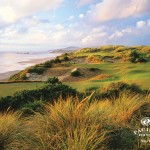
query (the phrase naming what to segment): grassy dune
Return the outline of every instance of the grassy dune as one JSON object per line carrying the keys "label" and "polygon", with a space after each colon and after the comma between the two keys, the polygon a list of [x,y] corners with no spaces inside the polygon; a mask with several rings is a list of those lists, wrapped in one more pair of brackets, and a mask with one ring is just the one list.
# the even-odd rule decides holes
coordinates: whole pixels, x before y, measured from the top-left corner
{"label": "grassy dune", "polygon": [[[102,73],[103,74],[110,74],[114,76],[115,77],[109,78],[108,78],[101,80],[88,80],[81,82],[83,84],[78,84],[78,82],[68,83],[70,85],[78,89],[83,91],[87,88],[92,87],[94,86],[99,87],[105,86],[112,82],[124,81],[130,83],[136,83],[140,85],[143,89],[148,89],[150,88],[149,84],[150,68],[150,63],[142,64],[133,64],[129,63],[117,64],[104,63],[102,64],[82,64],[80,65],[81,67],[90,68],[94,68],[92,67],[98,68],[103,70]],[[78,64],[74,66],[79,66],[79,65]]]}
{"label": "grassy dune", "polygon": [[[31,67],[33,72],[33,70],[35,71],[39,70],[41,74],[44,70],[50,70],[44,74],[48,77],[56,76],[61,78],[61,76],[64,78],[71,67],[70,71],[75,68],[97,68],[101,70],[101,75],[106,76],[111,76],[113,77],[105,78],[97,78],[96,75],[90,78],[80,80],[80,77],[76,78],[73,82],[69,81],[70,77],[67,78],[64,82],[69,85],[75,88],[79,91],[83,91],[87,89],[87,88],[96,87],[102,87],[108,85],[109,83],[121,81],[129,83],[133,83],[133,82],[139,85],[144,89],[148,89],[150,88],[149,84],[150,66],[150,59],[149,55],[150,51],[150,47],[148,46],[129,47],[121,46],[102,46],[104,47],[94,48],[85,48],[73,53],[67,54],[68,58],[68,61],[63,61],[64,54],[61,56],[59,58],[62,62],[60,64],[57,57],[57,59],[53,60],[53,64],[52,62],[48,61],[43,64],[36,65],[35,68]],[[34,89],[41,86],[43,84],[41,83],[36,83],[32,82],[34,83],[24,83],[4,84],[0,84],[0,97],[4,96],[11,95],[17,91],[19,90],[30,89]],[[131,51],[133,51],[135,50],[139,53],[140,57],[146,58],[147,62],[145,63],[133,63],[129,62],[130,55]],[[30,70],[30,68],[28,68],[16,75],[11,77],[10,79],[13,80],[23,80],[23,79],[27,80],[24,74]],[[90,57],[94,57],[99,60],[97,64],[97,60],[94,64],[92,59],[91,64],[90,62],[86,62]],[[113,56],[112,61],[114,61],[114,63],[110,63],[107,59],[108,56]],[[46,68],[43,67],[45,66]],[[78,84],[81,83],[83,84]]]}
{"label": "grassy dune", "polygon": [[[64,83],[67,84],[80,91],[83,91],[88,88],[93,87],[102,87],[108,85],[108,84],[113,82],[124,81],[130,83],[136,83],[142,87],[144,89],[148,89],[150,88],[149,84],[150,66],[150,62],[142,64],[133,64],[126,62],[128,63],[121,63],[123,64],[115,63],[111,63],[93,64],[72,64],[72,67],[94,68],[98,68],[102,70],[102,74],[108,74],[114,76],[111,78],[92,80],[91,78],[90,80],[80,81],[81,84],[80,85],[79,82],[66,82]],[[4,84],[0,84],[0,97],[3,96],[11,95],[17,91],[20,90],[30,89],[34,89],[43,85],[43,83],[38,83],[35,82],[31,83],[18,83]]]}
{"label": "grassy dune", "polygon": [[[98,101],[98,99],[93,100],[92,95],[86,98],[79,102],[78,97],[73,103],[71,97],[67,98],[65,101],[61,99],[53,105],[49,104],[46,104],[44,114],[36,113],[32,116],[27,118],[20,118],[20,113],[12,113],[0,114],[0,149],[8,150],[12,149],[15,150],[19,149],[24,150],[32,149],[41,150],[88,150],[88,149],[93,150],[103,149],[110,150],[115,150],[119,149],[124,150],[135,150],[140,148],[144,150],[149,149],[149,145],[142,145],[139,138],[133,134],[133,130],[140,127],[139,122],[142,116],[141,108],[145,106],[145,104],[149,106],[150,105],[150,95],[141,98],[139,94],[132,93],[128,91],[123,91],[118,98],[114,98],[114,103],[110,99],[106,99],[102,101]],[[144,109],[149,114],[149,107]],[[141,116],[137,120],[138,112]],[[123,138],[119,138],[119,136],[123,136]],[[112,143],[117,141],[117,143]]]}

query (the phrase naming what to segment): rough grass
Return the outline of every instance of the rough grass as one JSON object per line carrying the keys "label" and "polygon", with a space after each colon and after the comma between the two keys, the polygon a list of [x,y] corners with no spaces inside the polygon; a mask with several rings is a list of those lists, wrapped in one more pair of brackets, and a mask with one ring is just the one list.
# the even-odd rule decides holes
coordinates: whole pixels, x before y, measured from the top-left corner
{"label": "rough grass", "polygon": [[[45,106],[45,110],[42,114],[40,113],[35,113],[34,115],[24,119],[25,120],[20,120],[20,113],[12,113],[0,114],[0,146],[1,150],[10,149],[17,150],[15,149],[27,150],[31,149],[40,150],[90,150],[106,149],[109,147],[112,140],[119,145],[112,145],[112,150],[115,150],[115,146],[117,147],[121,144],[122,140],[124,145],[123,149],[132,149],[129,147],[133,147],[138,150],[139,146],[136,142],[129,138],[132,137],[137,138],[133,135],[130,137],[129,134],[133,134],[131,130],[136,124],[130,121],[136,116],[137,109],[139,112],[143,106],[150,104],[150,95],[148,95],[141,97],[141,95],[129,92],[130,91],[125,91],[120,94],[118,98],[114,98],[114,100],[104,99],[103,101],[95,100],[93,98],[94,93],[81,101],[77,98],[74,100],[70,97],[65,100],[61,99],[53,105],[49,104]],[[114,135],[117,141],[115,141],[114,136],[109,132],[117,132],[118,135]],[[114,127],[113,129],[109,129],[110,125]],[[130,130],[126,130],[127,127]],[[126,137],[123,136],[124,133]]]}
{"label": "rough grass", "polygon": [[0,112],[0,150],[7,150],[7,149],[11,150],[15,150],[16,146],[16,145],[18,142],[19,137],[21,133],[20,127],[21,123],[20,118],[20,114],[16,112],[17,113],[9,113],[1,114]]}
{"label": "rough grass", "polygon": [[[138,84],[143,88],[145,89],[149,89],[150,88],[149,83],[150,68],[150,64],[149,62],[145,64],[140,64],[122,63],[124,64],[116,63],[112,63],[92,64],[76,64],[72,65],[72,67],[91,68],[97,68],[101,70],[102,70],[102,74],[108,74],[113,76],[116,78],[111,78],[103,80],[93,80],[93,81],[89,79],[85,81],[83,81],[77,82],[79,81],[74,82],[70,82],[66,81],[66,83],[74,88],[77,88],[78,91],[83,91],[87,88],[89,88],[95,86],[100,87],[105,86],[110,83],[112,82],[125,81],[131,83],[129,82],[134,82]],[[33,89],[42,85],[44,83],[15,83],[13,84],[0,84],[0,97],[5,96],[11,95],[17,91],[18,90],[29,89]],[[59,71],[58,69],[57,72]]]}
{"label": "rough grass", "polygon": [[34,140],[29,141],[29,145],[31,148],[34,143],[35,148],[39,150],[45,149],[58,150],[80,150],[84,149],[84,150],[88,149],[93,150],[97,149],[98,147],[102,147],[102,141],[103,143],[105,139],[104,137],[105,133],[102,129],[101,122],[98,115],[96,118],[94,118],[87,114],[88,108],[84,107],[86,109],[77,109],[80,103],[72,103],[70,99],[69,98],[66,102],[62,101],[57,102],[54,106],[51,105],[47,106],[47,108],[45,114],[43,115],[37,113],[34,117],[32,117],[28,120],[27,121],[28,128],[32,128],[33,129],[30,134],[31,138]]}
{"label": "rough grass", "polygon": [[[143,88],[147,89],[150,88],[149,84],[150,64],[149,52],[150,46],[141,46],[127,47],[120,45],[116,46],[110,45],[107,46],[104,46],[96,48],[85,48],[78,51],[74,53],[70,53],[69,55],[70,59],[69,62],[63,62],[60,64],[55,64],[52,68],[47,70],[46,74],[45,76],[40,78],[41,80],[45,80],[47,77],[51,77],[55,76],[60,77],[61,80],[67,84],[73,86],[73,88],[77,88],[77,90],[82,91],[83,91],[87,88],[89,88],[94,86],[101,87],[107,85],[108,83],[125,80],[128,82],[134,82],[138,84]],[[98,79],[96,80],[91,81],[91,79],[90,78],[86,78],[86,76],[80,76],[82,77],[82,81],[86,80],[80,84],[81,80],[78,78],[75,80],[69,80],[68,78],[64,79],[64,78],[69,70],[69,68],[76,68],[74,67],[87,68],[97,68],[101,70],[103,75],[104,74],[108,74],[115,78],[108,78],[103,80],[97,78],[97,73],[94,77]],[[24,84],[20,85],[22,84],[17,85],[21,88],[17,88],[16,84],[10,85],[0,85],[0,97],[3,96],[11,95],[18,90],[25,89],[26,89],[26,87],[30,88],[28,85]],[[136,50],[142,57],[147,59],[149,61],[146,63],[140,63],[134,64],[127,61],[130,57],[130,54],[132,50]],[[14,76],[14,78],[18,78],[18,74],[19,75],[24,78],[23,74],[27,72],[27,68],[25,70]],[[103,58],[107,58],[105,62],[101,61],[101,57]],[[28,79],[35,80],[36,80],[35,76]],[[85,59],[90,60],[90,65]],[[84,73],[88,76],[89,76],[89,72]],[[37,76],[38,80],[39,80],[39,77]],[[31,85],[30,83],[31,87],[32,89],[32,83]],[[94,78],[93,75],[92,78]],[[95,63],[100,63],[98,64]],[[33,86],[34,88],[34,83]]]}
{"label": "rough grass", "polygon": [[99,64],[101,61],[101,56],[98,55],[94,56],[95,55],[91,56],[87,57],[87,58],[86,62],[89,63],[93,64],[92,63],[98,64],[97,63]]}

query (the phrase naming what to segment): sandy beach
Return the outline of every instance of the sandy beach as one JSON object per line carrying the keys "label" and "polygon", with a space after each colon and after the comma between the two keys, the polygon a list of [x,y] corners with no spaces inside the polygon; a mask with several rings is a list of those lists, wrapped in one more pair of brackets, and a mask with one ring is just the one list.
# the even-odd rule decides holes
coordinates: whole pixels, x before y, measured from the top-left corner
{"label": "sandy beach", "polygon": [[[17,62],[22,65],[27,64],[33,64],[31,66],[36,64],[43,63],[44,62],[52,59],[56,57],[49,57],[45,58],[34,59],[27,61],[25,61]],[[12,71],[9,71],[4,73],[0,73],[0,82],[7,81],[8,81],[8,80],[10,77],[11,76],[21,71],[22,70],[16,70]]]}
{"label": "sandy beach", "polygon": [[9,81],[8,80],[10,77],[11,76],[21,71],[19,70],[14,70],[16,71],[12,71],[4,73],[0,73],[0,80],[1,82],[5,81]]}
{"label": "sandy beach", "polygon": [[22,64],[36,64],[43,63],[44,62],[52,59],[56,57],[50,57],[52,58],[46,57],[48,58],[35,59],[34,59],[27,61],[22,61],[17,63]]}

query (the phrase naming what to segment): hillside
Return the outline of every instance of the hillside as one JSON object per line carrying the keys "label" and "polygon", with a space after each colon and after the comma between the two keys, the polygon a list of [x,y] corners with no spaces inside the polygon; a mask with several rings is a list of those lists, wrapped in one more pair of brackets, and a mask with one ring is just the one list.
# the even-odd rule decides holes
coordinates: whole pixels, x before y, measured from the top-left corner
{"label": "hillside", "polygon": [[[133,81],[139,84],[144,88],[150,88],[147,82],[149,79],[150,67],[150,46],[138,46],[134,47],[116,46],[103,46],[98,48],[86,48],[80,49],[75,52],[62,54],[61,56],[53,60],[47,61],[45,63],[34,66],[26,69],[15,75],[10,78],[10,81],[26,80],[27,81],[46,81],[50,77],[58,77],[60,81],[76,86],[80,80],[86,88],[85,84],[89,86],[89,85],[100,86],[105,83],[117,81],[126,80],[130,82]],[[79,75],[72,75],[72,72],[78,72]],[[81,90],[85,87],[81,86]],[[80,85],[79,88],[80,90]]]}

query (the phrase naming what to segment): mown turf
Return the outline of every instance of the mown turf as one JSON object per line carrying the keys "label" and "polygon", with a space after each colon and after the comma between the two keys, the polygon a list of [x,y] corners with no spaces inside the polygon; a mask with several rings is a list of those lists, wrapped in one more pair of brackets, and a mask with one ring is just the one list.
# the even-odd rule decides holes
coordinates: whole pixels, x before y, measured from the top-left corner
{"label": "mown turf", "polygon": [[[102,74],[110,74],[114,76],[113,78],[108,78],[100,80],[88,80],[80,82],[75,82],[65,83],[80,91],[83,91],[91,87],[103,87],[112,82],[122,81],[129,82],[129,83],[133,82],[141,86],[141,88],[146,89],[150,89],[149,81],[150,71],[150,62],[142,64],[120,63],[110,63],[92,64],[73,64],[74,67],[94,68],[98,68],[102,70]],[[36,83],[32,82],[34,83],[22,83],[0,84],[0,97],[5,96],[11,95],[14,93],[19,90],[30,89],[34,89],[44,84],[42,83]]]}
{"label": "mown turf", "polygon": [[[132,63],[128,62],[118,63],[119,62],[112,63],[106,62],[102,62],[98,64],[90,64],[86,63],[78,64],[80,63],[73,64],[65,62],[66,68],[68,64],[68,66],[76,68],[80,67],[83,68],[97,68],[101,70],[101,74],[107,75],[111,75],[113,77],[101,79],[94,78],[96,79],[89,79],[84,81],[76,82],[65,82],[65,84],[67,84],[75,88],[79,91],[83,91],[86,89],[93,87],[103,87],[112,82],[116,82],[120,81],[132,83],[132,82],[137,84],[141,86],[141,88],[146,89],[150,89],[149,81],[150,73],[150,58],[147,57],[148,62],[146,63]],[[110,56],[116,56],[121,53],[119,52],[115,51],[120,49],[125,51],[120,52],[124,55],[132,50],[125,50],[130,48],[120,46],[116,46],[117,50],[113,50],[115,46],[106,46],[101,48],[101,50],[97,52],[93,52],[92,49],[88,52],[79,51],[73,54],[73,57],[91,56],[93,55]],[[5,84],[0,84],[0,97],[2,96],[6,96],[11,95],[17,91],[19,90],[30,89],[34,89],[44,84],[42,83],[36,83],[32,82],[34,83],[25,83]],[[143,54],[142,50],[138,51],[143,47],[132,47],[129,49],[136,48],[137,50],[141,56],[147,56],[149,53],[149,47],[145,47],[145,51]]]}
{"label": "mown turf", "polygon": [[[65,83],[75,88],[80,91],[83,91],[88,88],[93,87],[103,87],[112,82],[123,81],[129,82],[129,83],[133,82],[136,83],[142,87],[140,88],[146,89],[150,89],[149,81],[150,71],[150,62],[141,64],[121,63],[110,63],[92,64],[73,64],[74,67],[93,68],[98,68],[102,70],[102,74],[110,74],[114,76],[113,78],[108,78],[100,80],[88,80],[80,82],[75,82]],[[11,95],[17,91],[19,90],[30,89],[34,89],[44,84],[42,83],[36,83],[32,82],[34,83],[22,83],[0,84],[0,97],[5,96]]]}
{"label": "mown turf", "polygon": [[75,66],[79,66],[87,68],[94,67],[101,69],[103,74],[110,74],[114,76],[114,78],[111,78],[99,80],[88,80],[80,82],[80,85],[79,82],[69,83],[68,84],[76,88],[80,91],[80,90],[83,91],[88,88],[91,87],[102,87],[107,85],[105,84],[108,84],[112,82],[123,81],[131,83],[132,82],[137,84],[141,86],[141,88],[145,89],[149,89],[150,87],[149,83],[150,69],[150,63],[142,64],[138,64],[124,63],[120,64],[116,63],[115,64],[111,63],[104,63],[100,64],[84,64],[77,65]]}
{"label": "mown turf", "polygon": [[9,96],[13,94],[18,91],[29,89],[29,90],[32,89],[36,89],[36,88],[41,86],[44,84],[41,82],[33,82],[31,83],[16,83],[4,84],[0,84],[0,97],[5,96]]}

